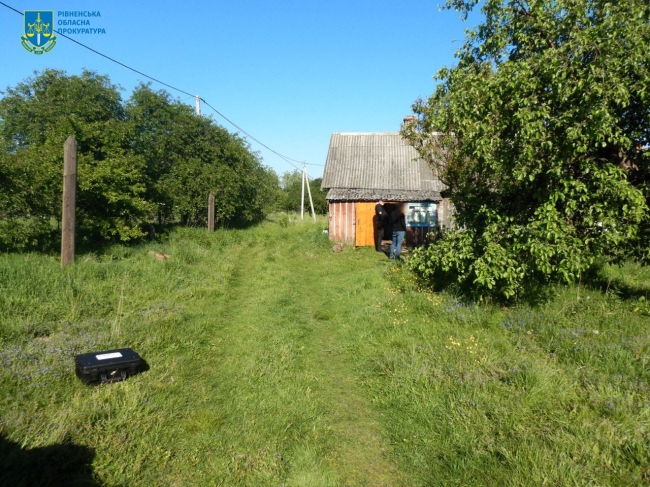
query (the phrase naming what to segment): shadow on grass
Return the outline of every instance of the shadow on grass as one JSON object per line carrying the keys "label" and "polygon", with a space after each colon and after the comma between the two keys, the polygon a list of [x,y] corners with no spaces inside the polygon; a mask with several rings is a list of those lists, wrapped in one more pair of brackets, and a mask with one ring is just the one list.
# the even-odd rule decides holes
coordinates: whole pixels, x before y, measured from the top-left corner
{"label": "shadow on grass", "polygon": [[[102,253],[116,245],[123,245],[129,247],[135,247],[150,242],[155,242],[162,243],[168,241],[172,233],[178,229],[202,229],[207,232],[207,225],[195,224],[169,223],[156,224],[145,223],[140,226],[140,230],[144,233],[142,237],[128,242],[120,242],[112,240],[104,240],[96,236],[86,235],[79,231],[76,240],[76,250],[77,255],[81,255],[85,253]],[[244,230],[255,227],[263,222],[265,219],[259,219],[252,221],[235,221],[224,223],[216,222],[215,231],[222,230]],[[50,250],[55,252],[59,252],[60,248],[55,245]]]}
{"label": "shadow on grass", "polygon": [[[81,233],[76,236],[76,255],[79,256],[86,254],[100,254],[105,253],[117,245],[121,245],[126,247],[135,248],[149,242],[156,242],[161,243],[167,241],[174,229],[183,226],[176,224],[142,224],[141,229],[145,235],[141,238],[139,238],[126,242],[120,242],[109,240],[105,240]],[[51,252],[57,253],[61,250],[57,247],[53,247]]]}
{"label": "shadow on grass", "polygon": [[[473,287],[469,286],[464,287],[450,279],[446,279],[442,276],[436,276],[428,281],[420,278],[418,282],[419,286],[437,292],[445,291],[459,300],[467,303],[474,302],[483,302],[500,306],[509,306],[515,304],[523,304],[533,307],[543,306],[555,298],[558,288],[567,286],[567,284],[558,282],[549,282],[541,277],[536,280],[532,278],[526,282],[518,295],[509,299],[499,296],[490,296],[481,298]],[[650,297],[650,279],[637,279],[637,283],[633,277],[626,279],[626,275],[617,276],[612,267],[600,265],[585,272],[579,281],[570,286],[580,285],[586,288],[606,294],[612,294],[622,301],[637,301],[641,299],[647,301]],[[647,273],[650,274],[650,268]]]}
{"label": "shadow on grass", "polygon": [[0,485],[16,487],[31,487],[35,486],[44,487],[82,487],[97,487],[102,486],[94,477],[91,465],[95,455],[94,450],[85,446],[70,444],[60,444],[26,450],[0,435]]}
{"label": "shadow on grass", "polygon": [[415,274],[418,289],[426,289],[436,293],[440,293],[444,292],[458,301],[466,304],[475,303],[473,304],[492,305],[500,307],[521,304],[533,307],[537,307],[545,305],[555,297],[557,288],[557,284],[539,281],[534,281],[530,280],[523,285],[519,293],[515,296],[508,298],[502,295],[497,294],[489,295],[481,295],[474,286],[468,285],[461,285],[452,278],[447,278],[441,275],[437,275],[432,278],[427,279]]}
{"label": "shadow on grass", "polygon": [[650,282],[644,285],[632,284],[618,277],[608,275],[604,266],[600,266],[592,269],[583,275],[582,283],[589,288],[599,290],[605,293],[615,293],[621,300],[638,300],[643,297],[647,299],[650,294]]}
{"label": "shadow on grass", "polygon": [[[115,240],[107,240],[78,227],[75,236],[75,256],[102,253],[117,245],[134,248],[149,242],[155,242],[162,243],[168,240],[175,229],[190,229],[201,228],[208,229],[203,225],[198,224],[166,223],[161,224],[143,223],[139,226],[143,237],[133,239],[127,242],[122,242]],[[33,235],[28,245],[3,245],[0,240],[0,253],[18,254],[30,252],[55,256],[59,255],[61,250],[61,234],[59,229],[49,231],[49,232]],[[235,221],[217,223],[215,230],[244,230],[257,226],[265,220],[261,218],[253,221]]]}

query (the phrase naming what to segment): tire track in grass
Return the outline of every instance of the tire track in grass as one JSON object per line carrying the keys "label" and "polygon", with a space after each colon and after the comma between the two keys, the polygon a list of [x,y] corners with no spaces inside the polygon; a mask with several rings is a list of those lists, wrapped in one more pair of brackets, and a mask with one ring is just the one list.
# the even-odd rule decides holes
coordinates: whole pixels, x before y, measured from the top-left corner
{"label": "tire track in grass", "polygon": [[208,417],[202,427],[192,426],[197,431],[194,440],[204,454],[197,467],[218,485],[375,486],[402,485],[401,475],[389,459],[389,448],[383,441],[375,412],[356,379],[353,358],[349,352],[330,354],[331,349],[349,350],[355,337],[347,332],[345,308],[332,320],[321,320],[316,317],[337,293],[345,293],[345,275],[350,273],[350,266],[362,266],[355,275],[361,278],[381,278],[376,261],[361,254],[359,263],[350,262],[350,257],[335,262],[325,250],[306,251],[295,231],[287,234],[298,243],[253,243],[237,253],[225,294],[212,306],[216,324],[210,347],[216,354],[210,365],[204,365],[199,373],[210,398],[203,411],[195,413],[197,423]]}
{"label": "tire track in grass", "polygon": [[[350,327],[373,328],[367,317],[367,308],[371,306],[375,297],[374,289],[383,289],[383,278],[377,270],[377,259],[361,251],[354,254],[328,254],[321,257],[327,260],[327,266],[315,266],[310,270],[298,265],[291,266],[295,279],[301,279],[305,284],[301,298],[308,313],[312,316],[313,336],[308,346],[310,364],[318,371],[322,382],[323,392],[330,406],[330,421],[338,439],[337,456],[347,474],[348,485],[389,486],[404,485],[403,476],[389,457],[392,449],[384,440],[377,416],[359,383],[355,371],[354,346],[357,335],[350,332]],[[360,288],[370,292],[358,292]]]}
{"label": "tire track in grass", "polygon": [[213,335],[205,352],[206,358],[196,369],[196,379],[204,389],[202,401],[195,398],[193,403],[200,406],[188,414],[184,451],[196,449],[196,485],[291,485],[291,475],[298,473],[299,481],[294,485],[336,485],[336,472],[321,459],[327,454],[327,431],[322,431],[322,415],[318,404],[308,392],[312,377],[304,371],[300,341],[304,333],[297,311],[291,304],[295,292],[281,264],[259,245],[247,244],[227,253],[232,264],[225,292],[204,308],[205,319],[211,322]]}

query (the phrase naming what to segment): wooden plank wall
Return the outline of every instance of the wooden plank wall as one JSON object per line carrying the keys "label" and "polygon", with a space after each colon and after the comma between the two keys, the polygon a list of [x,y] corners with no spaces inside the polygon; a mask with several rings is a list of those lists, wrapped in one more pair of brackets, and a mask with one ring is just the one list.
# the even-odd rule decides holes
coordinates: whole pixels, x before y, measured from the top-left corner
{"label": "wooden plank wall", "polygon": [[[343,242],[353,245],[375,245],[370,236],[374,234],[374,223],[368,222],[366,216],[374,217],[374,203],[356,202],[351,201],[343,202],[329,202],[329,236],[332,241]],[[444,199],[438,203],[438,224],[440,228],[448,228],[452,226],[451,218],[454,212],[453,203],[448,199]],[[408,227],[406,238],[408,245],[421,245],[429,242],[427,236],[434,228],[414,228]],[[360,229],[363,234],[359,240],[356,235],[357,225],[357,205],[367,205],[372,211],[361,211],[358,215],[364,228]]]}
{"label": "wooden plank wall", "polygon": [[355,202],[337,202],[329,202],[329,236],[332,241],[343,242],[354,245],[355,243]]}

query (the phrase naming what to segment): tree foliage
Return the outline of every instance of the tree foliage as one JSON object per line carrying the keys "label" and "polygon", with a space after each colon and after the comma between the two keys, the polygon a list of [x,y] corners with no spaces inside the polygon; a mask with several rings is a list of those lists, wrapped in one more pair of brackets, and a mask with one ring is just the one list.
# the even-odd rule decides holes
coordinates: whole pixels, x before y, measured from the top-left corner
{"label": "tree foliage", "polygon": [[205,223],[208,192],[215,192],[217,220],[224,224],[246,223],[260,219],[275,200],[279,183],[275,173],[262,165],[259,158],[239,136],[231,134],[208,118],[195,116],[191,108],[176,101],[165,91],[154,92],[147,84],[137,87],[127,101],[122,100],[119,88],[111,83],[108,77],[87,71],[76,77],[56,70],[45,70],[7,90],[0,102],[0,249],[49,247],[58,238],[56,229],[61,213],[63,144],[68,135],[74,135],[78,143],[77,233],[80,239],[89,243],[103,241],[127,241],[141,237],[143,224],[159,220],[194,225]]}
{"label": "tree foliage", "polygon": [[[477,29],[469,32],[455,67],[442,69],[437,76],[439,84],[432,97],[413,106],[419,122],[404,129],[404,133],[441,174],[456,208],[456,222],[461,231],[452,232],[427,249],[418,252],[411,266],[424,276],[457,283],[483,296],[496,294],[511,298],[528,282],[575,281],[599,259],[646,258],[648,245],[648,206],[650,109],[650,4],[643,0],[610,1],[596,0],[487,0],[482,9],[484,19]],[[448,0],[446,7],[467,14],[479,3],[475,0]]]}
{"label": "tree foliage", "polygon": [[[302,181],[302,173],[296,170],[292,172],[287,172],[283,174],[281,180],[282,194],[279,203],[280,209],[291,212],[300,211],[301,207]],[[316,178],[309,181],[315,213],[320,215],[328,213],[328,204],[326,198],[326,191],[321,191],[321,186],[322,178]],[[306,211],[309,211],[309,202],[307,190],[305,186],[305,205]]]}
{"label": "tree foliage", "polygon": [[277,188],[279,184],[277,176],[273,171],[261,165],[259,158],[239,136],[231,134],[208,118],[196,117],[191,107],[173,101],[166,91],[153,92],[147,85],[141,85],[133,93],[127,105],[127,114],[135,129],[134,151],[145,159],[147,169],[148,199],[156,203],[164,219],[181,222],[191,226],[205,223],[207,194],[212,190],[215,195],[216,218],[218,222],[235,223],[247,223],[259,219],[275,202]]}

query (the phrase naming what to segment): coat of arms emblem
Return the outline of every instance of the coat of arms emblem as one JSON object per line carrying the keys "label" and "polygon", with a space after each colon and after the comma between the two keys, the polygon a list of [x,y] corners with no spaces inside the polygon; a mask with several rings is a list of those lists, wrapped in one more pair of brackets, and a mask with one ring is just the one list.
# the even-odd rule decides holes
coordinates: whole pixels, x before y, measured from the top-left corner
{"label": "coat of arms emblem", "polygon": [[28,51],[38,55],[48,52],[56,45],[56,37],[54,34],[54,11],[24,11],[24,33],[21,39],[23,47]]}

